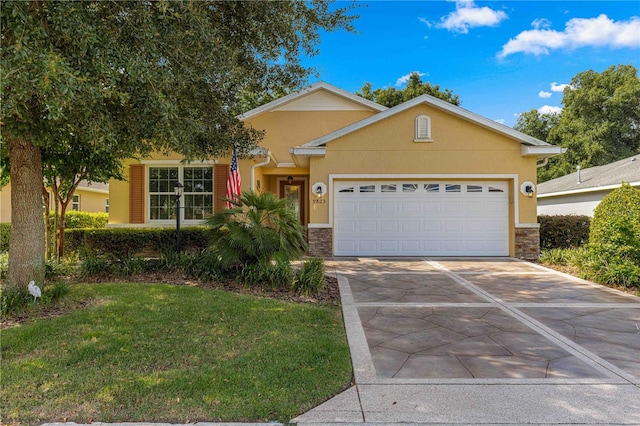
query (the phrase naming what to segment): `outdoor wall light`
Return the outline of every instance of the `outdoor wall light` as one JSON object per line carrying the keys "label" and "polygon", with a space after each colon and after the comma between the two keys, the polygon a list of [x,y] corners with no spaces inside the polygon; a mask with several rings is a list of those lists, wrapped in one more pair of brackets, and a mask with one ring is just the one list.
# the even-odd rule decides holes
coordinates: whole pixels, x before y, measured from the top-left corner
{"label": "outdoor wall light", "polygon": [[525,191],[527,195],[528,198],[533,198],[534,191],[532,186],[530,185],[529,185],[525,187]]}
{"label": "outdoor wall light", "polygon": [[535,191],[535,186],[533,182],[528,181],[521,184],[520,190],[522,194],[529,198],[533,198]]}
{"label": "outdoor wall light", "polygon": [[293,180],[293,178],[291,175],[287,177],[287,180],[288,184],[292,184]]}
{"label": "outdoor wall light", "polygon": [[312,187],[312,194],[319,198],[325,195],[327,191],[327,188],[325,184],[321,182],[315,182]]}

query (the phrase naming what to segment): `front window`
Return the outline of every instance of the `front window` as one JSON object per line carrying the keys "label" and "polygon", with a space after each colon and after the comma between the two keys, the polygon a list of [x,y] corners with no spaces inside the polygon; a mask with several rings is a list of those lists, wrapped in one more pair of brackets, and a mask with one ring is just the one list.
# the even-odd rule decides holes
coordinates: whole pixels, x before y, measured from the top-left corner
{"label": "front window", "polygon": [[149,167],[149,210],[150,220],[171,220],[176,219],[174,187],[176,183],[182,182],[184,186],[181,202],[181,218],[187,220],[200,220],[213,213],[213,167],[194,167],[180,166],[178,167]]}
{"label": "front window", "polygon": [[72,210],[77,211],[81,210],[80,209],[80,195],[76,195],[78,194],[72,196]]}

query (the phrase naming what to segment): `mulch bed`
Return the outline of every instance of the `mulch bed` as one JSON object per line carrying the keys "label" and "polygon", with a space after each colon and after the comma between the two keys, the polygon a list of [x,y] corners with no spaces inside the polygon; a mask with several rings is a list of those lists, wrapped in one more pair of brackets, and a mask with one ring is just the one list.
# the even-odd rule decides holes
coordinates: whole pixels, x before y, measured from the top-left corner
{"label": "mulch bed", "polygon": [[[220,290],[299,303],[340,305],[340,294],[337,279],[333,277],[326,277],[326,286],[317,294],[307,296],[283,289],[273,289],[267,286],[263,287],[247,286],[232,280],[222,283],[207,283],[192,279],[180,273],[174,272],[164,273],[145,273],[117,279],[110,277],[94,277],[88,280],[73,280],[68,282],[79,283],[96,283],[119,282],[144,283],[163,283],[175,285],[181,285]],[[35,309],[11,315],[0,319],[0,329],[10,328],[40,318],[52,318],[77,309],[85,308],[92,305],[93,301],[67,301],[58,304],[41,306]]]}

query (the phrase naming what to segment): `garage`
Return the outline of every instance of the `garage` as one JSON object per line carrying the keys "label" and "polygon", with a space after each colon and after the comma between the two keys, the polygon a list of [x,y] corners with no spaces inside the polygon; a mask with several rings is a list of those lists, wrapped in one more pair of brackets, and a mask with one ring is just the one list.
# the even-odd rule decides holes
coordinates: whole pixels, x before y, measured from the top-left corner
{"label": "garage", "polygon": [[334,255],[339,256],[508,256],[509,249],[508,183],[503,181],[461,181],[408,180],[404,181],[339,181],[334,183]]}

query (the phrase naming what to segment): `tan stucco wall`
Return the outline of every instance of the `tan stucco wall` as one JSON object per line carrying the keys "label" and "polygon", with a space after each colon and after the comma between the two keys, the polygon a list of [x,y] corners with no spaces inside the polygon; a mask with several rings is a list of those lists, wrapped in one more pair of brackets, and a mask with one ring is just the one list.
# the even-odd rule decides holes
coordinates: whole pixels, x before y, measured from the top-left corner
{"label": "tan stucco wall", "polygon": [[[327,184],[329,175],[351,174],[360,175],[459,175],[461,180],[469,180],[468,176],[486,175],[486,179],[494,179],[498,175],[517,175],[519,184],[525,181],[536,182],[536,157],[521,157],[521,143],[508,137],[426,105],[420,105],[390,117],[328,143],[325,158],[311,158],[310,182],[323,182]],[[518,218],[513,218],[511,223],[537,223],[535,199],[530,199],[520,194],[519,189],[510,185],[510,204],[513,208],[513,196],[518,197]],[[415,117],[421,114],[429,114],[432,124],[432,142],[414,142],[415,132]],[[329,222],[330,204],[316,204],[311,211],[310,223],[325,224]]]}
{"label": "tan stucco wall", "polygon": [[[98,212],[105,212],[105,200],[109,198],[108,194],[101,192],[84,189],[80,187],[73,193],[80,196],[80,211],[95,213]],[[9,184],[0,189],[0,223],[5,222],[11,222],[11,185]],[[67,211],[71,211],[71,204],[67,207]]]}
{"label": "tan stucco wall", "polygon": [[303,144],[324,135],[373,115],[373,111],[359,110],[361,111],[278,111],[265,113],[245,121],[247,125],[259,130],[268,129],[260,146],[268,148],[279,162],[292,162],[289,149]]}

